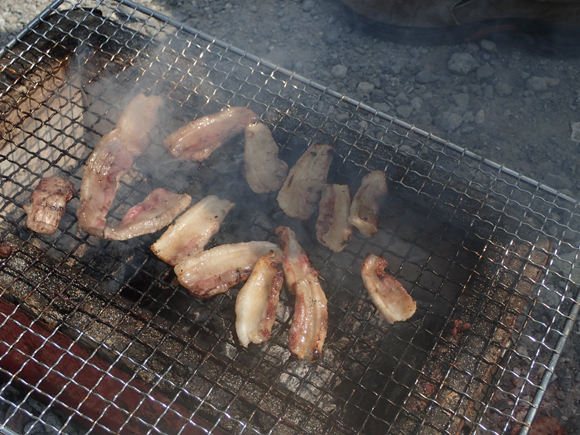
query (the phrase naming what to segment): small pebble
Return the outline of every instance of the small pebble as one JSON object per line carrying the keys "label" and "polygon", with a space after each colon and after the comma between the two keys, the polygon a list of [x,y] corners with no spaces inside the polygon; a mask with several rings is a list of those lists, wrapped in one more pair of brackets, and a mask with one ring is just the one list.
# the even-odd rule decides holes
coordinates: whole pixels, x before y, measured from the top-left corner
{"label": "small pebble", "polygon": [[495,92],[501,97],[506,97],[510,96],[513,92],[513,88],[509,84],[501,82],[497,83],[494,87]]}
{"label": "small pebble", "polygon": [[364,94],[369,94],[373,91],[375,87],[372,83],[364,81],[358,83],[356,91],[359,93]]}
{"label": "small pebble", "polygon": [[542,77],[534,76],[533,76],[528,79],[526,84],[527,88],[531,90],[536,92],[541,91],[545,91],[548,89],[548,85],[546,79]]}
{"label": "small pebble", "polygon": [[346,66],[339,64],[333,67],[331,71],[332,76],[339,79],[343,79],[346,78],[347,73],[348,69]]}
{"label": "small pebble", "polygon": [[448,62],[448,67],[450,71],[456,74],[462,75],[466,75],[475,70],[479,67],[479,62],[474,58],[472,54],[464,52],[454,53]]}
{"label": "small pebble", "polygon": [[497,53],[497,48],[496,44],[492,41],[484,39],[483,38],[480,42],[480,45],[483,50],[493,53]]}
{"label": "small pebble", "polygon": [[410,117],[413,111],[413,107],[410,105],[401,105],[396,108],[397,113],[401,118],[406,119]]}
{"label": "small pebble", "polygon": [[452,98],[454,102],[458,107],[463,108],[467,108],[469,104],[469,95],[466,93],[459,93],[461,94],[456,94],[452,96]]}
{"label": "small pebble", "polygon": [[450,112],[443,112],[434,117],[434,124],[439,128],[444,131],[453,131],[457,129],[461,125],[463,121],[462,117],[458,114]]}
{"label": "small pebble", "polygon": [[422,84],[426,84],[438,81],[440,78],[439,76],[431,72],[426,70],[422,70],[415,75],[415,81],[418,83]]}
{"label": "small pebble", "polygon": [[302,10],[305,12],[310,12],[315,7],[315,3],[314,0],[304,0],[304,2],[302,4]]}
{"label": "small pebble", "polygon": [[492,76],[494,72],[494,69],[487,63],[477,69],[476,72],[476,77],[478,81],[481,81],[486,79]]}

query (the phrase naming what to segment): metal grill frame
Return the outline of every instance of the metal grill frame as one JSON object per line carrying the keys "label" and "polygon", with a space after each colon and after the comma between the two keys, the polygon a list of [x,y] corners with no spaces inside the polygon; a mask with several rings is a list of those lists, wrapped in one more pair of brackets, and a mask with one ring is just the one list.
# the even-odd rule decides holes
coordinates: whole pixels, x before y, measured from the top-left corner
{"label": "metal grill frame", "polygon": [[[337,128],[334,140],[340,157],[359,168],[358,177],[375,166],[389,172],[396,199],[418,206],[447,225],[481,238],[488,254],[486,267],[495,272],[487,279],[510,291],[506,300],[521,299],[520,310],[501,305],[500,336],[489,335],[483,348],[488,349],[494,340],[499,340],[502,353],[492,365],[495,373],[488,379],[483,379],[478,367],[485,365],[484,355],[467,350],[467,355],[476,361],[475,370],[463,369],[457,372],[488,389],[483,397],[474,398],[475,414],[463,415],[462,403],[469,401],[472,393],[468,386],[455,387],[450,373],[440,374],[425,369],[412,386],[419,396],[408,393],[405,408],[401,407],[396,417],[419,420],[419,431],[453,433],[462,423],[469,423],[472,432],[487,431],[485,417],[491,411],[503,417],[503,430],[521,425],[520,434],[526,435],[538,410],[565,343],[578,314],[576,273],[578,216],[576,201],[529,178],[310,80],[129,1],[96,1],[105,18],[115,21],[128,31],[148,30],[145,40],[163,35],[192,45],[226,62],[260,76],[276,104],[286,103],[307,116],[301,121],[319,138],[329,137],[327,123]],[[128,309],[134,316],[139,304],[125,306],[116,299],[100,299],[91,293],[91,286],[121,287],[127,284],[114,278],[110,282],[92,281],[76,275],[75,252],[83,243],[96,252],[92,260],[82,264],[85,274],[99,268],[92,264],[109,253],[91,237],[77,238],[73,253],[58,251],[53,240],[22,234],[23,220],[21,216],[2,228],[3,240],[10,239],[19,246],[19,252],[3,262],[2,271],[13,277],[8,289],[2,282],[4,313],[2,325],[20,328],[19,336],[30,334],[58,348],[64,358],[78,359],[78,354],[70,350],[91,339],[93,351],[81,363],[121,382],[130,389],[149,388],[144,397],[165,409],[159,418],[168,413],[203,428],[205,423],[196,420],[197,409],[184,416],[177,410],[177,397],[167,402],[152,396],[154,387],[164,380],[164,374],[150,373],[144,363],[138,361],[125,372],[105,369],[90,360],[100,353],[109,353],[110,361],[118,365],[128,356],[106,344],[107,334],[100,343],[85,330],[74,324],[73,316],[87,300],[101,304],[100,312],[89,320],[96,323],[103,311]],[[57,0],[25,28],[0,54],[0,58],[23,59],[19,46],[31,48],[27,41],[47,37],[36,30],[54,13],[63,16],[76,2]],[[195,397],[200,407],[209,406],[219,417],[203,429],[218,434],[222,423],[231,421],[237,433],[258,433],[247,423],[229,415],[235,398],[217,405],[208,399],[213,389],[230,380],[224,375],[217,375],[207,394]],[[38,383],[23,381],[30,393],[43,395],[48,404],[63,408],[73,416],[87,419],[82,411],[59,398],[62,390],[49,395],[39,386],[43,379],[50,379],[57,366],[36,358],[36,351],[25,358],[47,370]],[[219,100],[221,92],[230,91],[223,83],[233,77],[243,85],[256,85],[236,76],[238,70],[224,71],[209,67],[210,74],[226,77],[216,87],[209,75],[199,81],[199,86]],[[306,413],[317,414],[323,396],[332,394],[332,389],[317,385],[306,375],[292,372],[286,363],[284,375],[298,384],[297,388],[318,388],[323,392],[312,407],[304,407]],[[514,349],[518,341],[528,337],[537,340],[527,329],[536,326],[543,330],[535,356],[521,355]],[[441,329],[436,342],[465,352],[476,333],[448,338]],[[8,197],[2,192],[3,210],[24,204],[35,183],[19,184],[20,196]],[[43,283],[51,278],[65,283],[63,293],[41,301],[32,294],[43,293]],[[117,195],[128,198],[148,193],[142,178],[135,177]],[[53,309],[76,291],[82,296],[63,319],[54,318]],[[426,414],[409,412],[408,407],[419,409],[425,403],[430,412],[447,414],[448,423],[442,427],[430,420]],[[147,327],[159,327],[153,314],[144,310],[136,314],[143,318],[143,328],[131,339],[141,343]],[[96,114],[89,131],[95,136],[115,119],[114,112],[102,117]],[[512,410],[495,409],[491,403],[494,394],[500,391],[514,400]],[[152,432],[163,430],[128,409],[120,428],[126,428],[133,415]],[[505,391],[501,381],[514,376],[523,380],[518,393]],[[10,371],[0,363],[0,371],[8,380],[4,387],[17,383],[22,370]],[[455,397],[447,399],[443,392],[427,393],[430,384],[440,387],[448,385]],[[538,295],[554,291],[560,299],[556,305],[545,304]],[[341,122],[318,109],[322,105],[334,107],[342,115]],[[526,361],[529,372],[515,373],[509,360]],[[26,161],[11,160],[11,154],[3,157],[1,162],[25,170]],[[17,131],[35,111],[31,109],[11,124]],[[74,231],[74,213],[69,211],[63,234]],[[0,341],[8,349],[24,355],[17,342]],[[21,294],[12,288],[26,280],[32,287]],[[88,424],[96,429],[107,430],[100,417]],[[271,417],[284,421],[290,408],[286,407],[280,416],[271,411]],[[237,362],[220,360],[226,373]],[[77,337],[67,344],[60,344],[60,335]],[[122,216],[124,208],[120,206],[112,211],[116,219]],[[458,398],[459,402],[452,408],[441,403]],[[372,408],[366,415],[363,426],[375,416]],[[128,269],[125,275],[133,279],[140,271]],[[142,387],[143,378],[152,379],[152,387]],[[5,87],[0,96],[8,95],[12,85],[4,83]],[[554,279],[564,284],[559,291],[553,289]],[[152,354],[162,347],[165,338],[152,348]],[[309,429],[295,426],[291,429],[305,434]],[[433,359],[444,358],[434,350],[429,356]],[[322,430],[331,434],[337,428],[331,425]],[[446,319],[445,328],[461,317]],[[49,97],[62,91],[48,88]],[[36,280],[29,276],[30,270],[40,274]],[[364,433],[347,427],[345,433]],[[76,385],[76,380],[68,377],[66,384]],[[518,407],[525,409],[525,418],[518,414]],[[173,332],[170,325],[163,330],[170,336]],[[379,242],[371,241],[369,245],[376,250]],[[79,179],[78,167],[70,175]],[[286,148],[301,147],[289,141]],[[487,294],[486,301],[491,304],[493,294]],[[514,325],[504,324],[507,315]],[[503,245],[503,236],[512,244]],[[60,131],[66,136],[71,134],[67,129]],[[377,404],[385,392],[379,391]],[[119,406],[109,401],[109,409]],[[270,433],[280,429],[275,423]],[[536,286],[538,272],[543,275]],[[221,335],[217,341],[229,341]],[[276,395],[272,388],[265,393]],[[443,235],[438,241],[449,241]],[[80,1],[80,6],[93,3]],[[199,375],[195,370],[190,380]]]}

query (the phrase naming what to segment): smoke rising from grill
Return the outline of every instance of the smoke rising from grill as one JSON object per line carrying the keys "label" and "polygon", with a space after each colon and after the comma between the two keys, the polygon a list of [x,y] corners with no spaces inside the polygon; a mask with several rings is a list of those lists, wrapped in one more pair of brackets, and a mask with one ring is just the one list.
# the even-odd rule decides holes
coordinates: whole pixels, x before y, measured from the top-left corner
{"label": "smoke rising from grill", "polygon": [[[172,269],[151,255],[149,247],[158,235],[148,235],[126,242],[105,241],[79,233],[73,228],[76,203],[71,205],[58,233],[51,239],[24,233],[20,207],[30,192],[13,182],[22,194],[5,198],[5,211],[18,213],[2,223],[6,235],[20,248],[0,265],[0,282],[4,292],[44,323],[86,340],[89,347],[186,409],[185,416],[201,415],[224,432],[315,434],[388,431],[419,432],[425,424],[434,429],[457,431],[480,418],[476,408],[497,390],[492,371],[507,380],[500,356],[511,352],[510,336],[518,312],[524,308],[527,322],[537,325],[530,289],[550,247],[542,242],[546,234],[545,221],[535,222],[530,216],[559,216],[556,227],[570,231],[570,214],[559,198],[518,178],[400,122],[379,116],[361,105],[266,66],[222,43],[190,34],[152,16],[124,6],[112,13],[128,29],[144,28],[144,35],[167,34],[169,42],[161,49],[139,45],[132,34],[112,32],[108,46],[101,20],[94,51],[82,74],[87,84],[87,107],[94,103],[91,125],[114,125],[123,106],[114,107],[134,84],[142,92],[166,95],[167,118],[155,134],[154,143],[124,180],[110,219],[119,221],[125,210],[156,187],[175,187],[199,199],[212,192],[238,203],[212,244],[269,239],[279,222],[293,228],[321,277],[329,303],[329,333],[321,361],[314,365],[294,360],[287,349],[293,301],[284,291],[270,341],[244,349],[237,343],[233,327],[235,290],[204,302],[189,297],[176,282]],[[218,112],[225,105],[252,108],[272,130],[284,160],[291,166],[311,143],[330,143],[338,152],[328,175],[331,181],[349,185],[353,192],[368,171],[387,171],[392,194],[379,220],[379,231],[370,241],[356,234],[341,253],[332,253],[315,242],[313,221],[298,223],[278,211],[274,194],[254,195],[241,175],[242,136],[235,138],[202,163],[192,164],[166,159],[167,152],[159,145],[164,136],[194,117]],[[416,318],[390,327],[380,317],[364,293],[359,275],[362,258],[370,252],[388,259],[390,270],[418,302]],[[534,342],[540,358],[525,360],[531,371],[547,365],[554,337],[546,335]],[[531,373],[528,385],[518,391],[500,387],[517,399],[537,387],[540,378]],[[28,159],[43,160],[24,149],[14,168],[26,172]],[[61,159],[73,159],[78,171],[73,178],[79,183],[83,159],[61,151]],[[566,305],[549,304],[548,314],[565,317]],[[108,76],[112,92],[90,90]],[[82,138],[76,142],[88,153],[95,144]],[[42,147],[54,152],[53,143],[42,141]],[[99,134],[88,125],[86,130],[98,140]],[[112,378],[104,368],[98,377]],[[553,325],[542,323],[543,333]],[[455,327],[469,323],[470,330]]]}

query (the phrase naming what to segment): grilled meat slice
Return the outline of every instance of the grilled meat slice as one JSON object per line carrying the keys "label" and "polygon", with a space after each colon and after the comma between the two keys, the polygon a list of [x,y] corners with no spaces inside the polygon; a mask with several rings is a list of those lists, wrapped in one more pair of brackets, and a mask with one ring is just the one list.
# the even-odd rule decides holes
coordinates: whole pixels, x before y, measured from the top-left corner
{"label": "grilled meat slice", "polygon": [[221,200],[214,194],[206,197],[193,206],[175,221],[167,230],[151,247],[154,254],[166,263],[174,266],[183,260],[200,252],[212,237],[219,229],[225,217],[235,207],[233,202],[226,200]]}
{"label": "grilled meat slice", "polygon": [[387,274],[385,269],[388,265],[386,260],[371,253],[364,261],[361,272],[364,285],[374,304],[388,322],[392,324],[397,321],[405,321],[412,317],[416,309],[416,303],[408,293],[401,283],[392,276]]}
{"label": "grilled meat slice", "polygon": [[283,251],[282,263],[287,287],[290,293],[294,294],[294,288],[296,283],[310,274],[317,271],[311,265],[309,260],[305,252],[298,242],[294,231],[285,226],[281,226],[276,229],[276,233],[280,245]]}
{"label": "grilled meat slice", "polygon": [[318,278],[318,272],[313,272],[296,282],[295,287],[296,300],[295,301],[295,310],[289,335],[289,346],[291,351],[300,359],[305,359],[310,362],[318,360],[322,354],[322,350],[327,333],[328,323],[327,300],[325,294],[320,285]]}
{"label": "grilled meat slice", "polygon": [[278,202],[281,208],[288,216],[302,220],[308,220],[312,215],[320,199],[322,187],[326,182],[327,176],[332,160],[334,149],[328,145],[315,145],[310,146],[291,169],[277,197]]}
{"label": "grilled meat slice", "polygon": [[283,161],[278,158],[278,146],[274,140],[268,126],[262,123],[256,123],[245,128],[245,144],[243,174],[253,192],[258,193],[264,193],[276,191],[281,188],[288,173],[288,165]]}
{"label": "grilled meat slice", "polygon": [[127,106],[119,118],[116,128],[102,137],[97,144],[84,167],[80,196],[81,203],[77,211],[78,225],[81,230],[96,236],[103,237],[106,221],[106,216],[113,201],[121,179],[131,168],[134,156],[139,155],[144,147],[149,144],[149,134],[154,125],[157,112],[162,102],[161,97],[157,96],[146,97],[142,94],[138,94]]}
{"label": "grilled meat slice", "polygon": [[122,139],[124,147],[135,156],[142,154],[144,148],[148,146],[150,142],[150,132],[156,124],[158,111],[163,101],[161,96],[153,96],[147,97],[143,94],[137,94],[126,107],[120,116],[115,127],[121,131]]}
{"label": "grilled meat slice", "polygon": [[298,242],[295,234],[290,228],[281,226],[277,228],[276,233],[283,252],[282,261],[287,287],[291,293],[296,295],[294,315],[290,332],[290,350],[300,359],[305,359],[309,361],[314,361],[320,358],[327,331],[328,324],[327,301],[318,279],[318,272],[312,267],[306,254]]}
{"label": "grilled meat slice", "polygon": [[254,241],[250,242],[222,245],[189,257],[176,265],[174,269],[180,284],[187,288],[192,295],[201,298],[206,298],[225,292],[231,287],[248,279],[258,259],[273,251],[277,258],[281,254],[279,249],[275,244],[264,241]]}
{"label": "grilled meat slice", "polygon": [[186,194],[176,194],[168,191],[162,188],[157,188],[150,193],[142,202],[129,209],[118,226],[114,228],[109,227],[105,227],[104,232],[104,238],[112,240],[125,240],[158,231],[168,225],[190,205],[191,197]]}
{"label": "grilled meat slice", "polygon": [[276,311],[282,285],[284,280],[282,271],[272,252],[268,255],[260,258],[247,281],[238,294],[235,305],[236,319],[235,325],[238,338],[241,344],[246,348],[250,342],[261,343],[270,339],[270,335],[275,319]]}
{"label": "grilled meat slice", "polygon": [[68,180],[58,177],[50,177],[48,178],[43,178],[30,197],[30,204],[24,205],[23,207],[28,216],[27,217],[26,225],[32,231],[42,234],[55,234],[61,219],[65,212],[66,203],[74,196],[75,192],[73,184]]}
{"label": "grilled meat slice", "polygon": [[363,178],[360,186],[352,201],[348,222],[358,228],[361,233],[369,239],[377,232],[378,217],[381,200],[388,194],[388,190],[386,182],[386,175],[383,171],[377,170],[368,174]]}
{"label": "grilled meat slice", "polygon": [[323,245],[335,252],[341,252],[353,236],[353,226],[348,222],[348,218],[350,210],[350,194],[348,186],[333,184],[323,186],[322,195],[319,206],[319,215],[316,224],[316,233],[318,241]]}
{"label": "grilled meat slice", "polygon": [[172,155],[179,159],[196,161],[200,162],[208,158],[212,153],[216,149],[232,138],[246,127],[258,121],[259,117],[251,110],[245,107],[228,107],[216,114],[206,116],[195,120],[180,128],[165,139],[164,144]]}

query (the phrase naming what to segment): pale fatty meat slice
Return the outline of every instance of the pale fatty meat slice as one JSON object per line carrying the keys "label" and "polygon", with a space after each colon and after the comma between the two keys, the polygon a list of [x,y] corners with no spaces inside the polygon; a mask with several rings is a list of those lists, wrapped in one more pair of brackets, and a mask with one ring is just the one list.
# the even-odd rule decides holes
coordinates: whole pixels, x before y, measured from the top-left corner
{"label": "pale fatty meat slice", "polygon": [[200,162],[208,158],[214,151],[243,130],[248,126],[257,122],[259,118],[253,111],[245,107],[228,107],[215,114],[209,115],[195,120],[178,129],[165,139],[164,143],[168,150],[175,158]]}
{"label": "pale fatty meat slice", "polygon": [[348,221],[350,210],[350,194],[348,186],[335,184],[329,185],[328,184],[323,187],[321,199],[319,205],[319,215],[316,224],[316,233],[318,241],[323,245],[335,252],[341,252],[350,240],[353,233],[353,227]]}
{"label": "pale fatty meat slice", "polygon": [[383,171],[377,170],[368,174],[363,178],[360,186],[352,201],[348,222],[356,227],[366,238],[371,238],[378,230],[379,211],[382,199],[388,194],[388,188],[386,182],[386,175]]}
{"label": "pale fatty meat slice", "polygon": [[202,251],[211,238],[219,229],[227,214],[234,208],[235,204],[229,200],[221,199],[214,195],[209,195],[193,206],[179,217],[151,247],[154,254],[163,261],[174,266],[185,259]]}
{"label": "pale fatty meat slice", "polygon": [[235,326],[238,339],[243,346],[247,347],[250,342],[258,344],[270,339],[270,334],[274,323],[281,289],[284,281],[282,269],[279,265],[279,260],[274,259],[274,253],[270,254],[259,259],[250,276],[238,294],[235,305],[236,319]]}
{"label": "pale fatty meat slice", "polygon": [[322,188],[326,183],[328,172],[332,161],[334,149],[329,145],[318,145],[316,144],[309,147],[290,170],[289,174],[278,194],[277,199],[280,207],[288,216],[302,220],[309,220],[319,203],[321,194]]}
{"label": "pale fatty meat slice", "polygon": [[278,146],[275,142],[268,126],[262,123],[256,123],[245,128],[245,141],[243,174],[253,192],[258,193],[265,193],[277,191],[281,188],[288,174],[288,165],[283,161],[278,158]]}
{"label": "pale fatty meat slice", "polygon": [[362,269],[361,273],[364,285],[374,304],[388,322],[392,324],[397,321],[403,321],[407,320],[413,316],[416,310],[416,303],[408,293],[401,283],[394,277],[386,273],[385,269],[389,265],[386,260],[373,254],[369,254],[363,263]]}
{"label": "pale fatty meat slice", "polygon": [[190,291],[191,295],[201,298],[206,298],[225,292],[231,287],[240,282],[247,280],[259,258],[268,255],[271,250],[277,259],[282,254],[276,244],[264,241],[254,241],[249,242],[221,245],[187,258],[175,266],[174,270],[181,285]]}
{"label": "pale fatty meat slice", "polygon": [[157,188],[150,193],[142,202],[129,209],[117,227],[105,227],[103,237],[109,240],[126,240],[143,235],[153,233],[167,226],[188,207],[191,202],[191,197],[186,194],[178,194],[170,192],[162,188]]}
{"label": "pale fatty meat slice", "polygon": [[89,234],[102,237],[106,224],[106,216],[113,201],[121,178],[131,169],[134,157],[141,154],[145,146],[149,145],[150,140],[149,135],[155,124],[158,110],[162,103],[161,97],[157,96],[146,97],[140,93],[128,104],[118,120],[116,128],[102,137],[89,157],[84,167],[80,193],[80,205],[77,209],[78,227]]}
{"label": "pale fatty meat slice", "polygon": [[75,194],[75,190],[73,184],[68,180],[58,177],[49,177],[42,179],[31,195],[29,204],[23,206],[27,216],[26,224],[29,229],[37,233],[49,235],[54,234],[58,228],[61,219],[65,212],[66,204]]}

